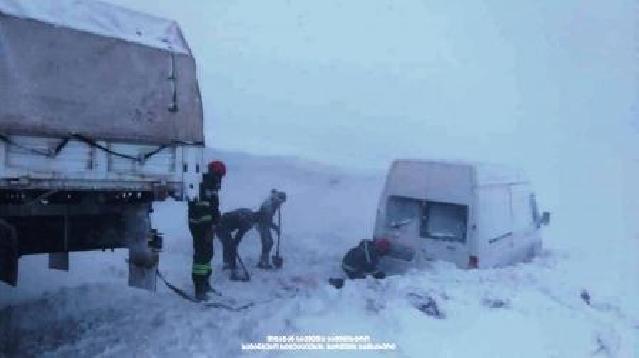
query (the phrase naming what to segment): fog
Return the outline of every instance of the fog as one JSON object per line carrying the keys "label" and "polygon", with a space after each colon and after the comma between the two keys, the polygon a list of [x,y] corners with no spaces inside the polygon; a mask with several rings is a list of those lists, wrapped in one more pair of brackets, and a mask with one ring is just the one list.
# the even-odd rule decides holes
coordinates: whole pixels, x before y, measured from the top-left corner
{"label": "fog", "polygon": [[[242,344],[277,334],[365,334],[397,344],[403,356],[496,356],[631,356],[638,346],[639,246],[639,6],[635,0],[600,1],[546,0],[522,2],[483,0],[472,2],[433,0],[212,0],[107,0],[120,5],[178,21],[196,58],[205,116],[206,157],[226,160],[229,169],[220,194],[221,210],[257,206],[273,186],[289,193],[283,215],[282,253],[287,263],[278,272],[254,270],[260,248],[256,231],[249,232],[239,248],[253,277],[250,284],[230,281],[223,269],[217,239],[212,285],[224,293],[212,301],[255,304],[240,314],[189,303],[163,286],[154,294],[125,288],[127,251],[73,253],[70,271],[46,270],[48,255],[22,256],[18,288],[0,284],[0,354],[75,356],[177,356],[237,356]],[[352,280],[339,292],[324,282],[340,273],[340,259],[348,248],[372,234],[376,206],[390,160],[409,157],[462,159],[512,164],[527,171],[536,190],[540,209],[551,212],[551,225],[542,229],[544,250],[530,262],[486,270],[458,270],[446,262],[414,262],[422,268],[381,280]],[[165,237],[159,269],[169,281],[191,293],[192,253],[185,202],[169,201],[154,203],[153,224]],[[427,312],[434,306],[442,315]]]}
{"label": "fog", "polygon": [[591,1],[545,1],[517,3],[502,1],[463,2],[431,1],[268,1],[224,1],[112,0],[122,5],[179,21],[196,57],[205,110],[207,143],[211,147],[274,155],[290,155],[349,167],[385,169],[394,157],[456,158],[516,164],[526,170],[540,190],[539,196],[569,234],[579,228],[598,235],[634,234],[639,176],[639,118],[638,113],[637,6],[633,0],[600,3]]}

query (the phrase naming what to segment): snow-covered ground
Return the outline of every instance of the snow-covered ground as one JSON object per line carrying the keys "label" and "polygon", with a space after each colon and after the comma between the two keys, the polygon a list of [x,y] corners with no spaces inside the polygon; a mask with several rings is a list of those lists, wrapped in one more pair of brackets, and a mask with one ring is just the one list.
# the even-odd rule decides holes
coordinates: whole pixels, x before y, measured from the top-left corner
{"label": "snow-covered ground", "polygon": [[[461,357],[639,357],[639,169],[635,1],[596,2],[570,1],[505,2],[395,1],[233,1],[111,0],[109,1],[179,21],[196,57],[205,110],[207,142],[223,148],[270,154],[288,154],[344,165],[342,169],[293,158],[261,157],[229,152],[215,153],[230,166],[222,194],[222,208],[254,207],[275,187],[290,194],[284,209],[283,271],[264,272],[254,269],[260,241],[253,231],[246,236],[239,249],[254,277],[250,283],[230,282],[221,271],[220,244],[216,242],[214,287],[239,303],[254,301],[259,304],[240,313],[211,309],[185,301],[161,285],[155,294],[127,287],[126,251],[73,253],[70,273],[47,270],[47,256],[21,257],[19,285],[16,289],[0,283],[0,356],[238,356],[242,343],[265,341],[266,335],[369,335],[376,342],[396,343],[396,352],[340,352],[340,356]],[[527,170],[539,191],[540,208],[552,211],[551,225],[545,232],[545,252],[531,262],[501,269],[464,271],[445,263],[430,263],[424,269],[378,281],[349,282],[340,292],[327,285],[326,278],[338,272],[338,262],[347,249],[372,234],[375,209],[385,173],[353,168],[382,168],[391,158],[428,156],[510,163]],[[154,225],[167,235],[159,267],[171,282],[190,291],[191,247],[183,203],[167,202],[155,205]],[[271,352],[243,352],[250,356],[334,356],[337,352]],[[132,25],[125,22],[90,24],[95,32]],[[46,8],[59,8],[48,0]]]}
{"label": "snow-covered ground", "polygon": [[[251,283],[230,282],[221,270],[220,244],[216,241],[214,287],[239,303],[256,300],[257,305],[239,313],[208,308],[185,301],[161,285],[155,294],[127,287],[126,251],[72,253],[70,273],[46,270],[46,256],[22,257],[18,288],[0,285],[0,356],[200,356],[229,357],[241,354],[241,343],[265,341],[267,335],[369,335],[373,341],[396,343],[397,351],[340,351],[338,356],[464,357],[634,357],[639,355],[639,286],[637,282],[637,239],[608,237],[608,250],[602,251],[603,245],[577,245],[585,231],[556,215],[546,235],[545,252],[531,262],[501,269],[463,271],[441,262],[426,265],[425,269],[379,281],[373,279],[347,283],[341,291],[326,285],[326,278],[338,272],[339,259],[348,248],[372,234],[375,209],[385,173],[347,170],[290,158],[262,157],[221,151],[214,154],[228,163],[229,171],[222,190],[222,210],[257,206],[273,187],[289,193],[283,212],[283,270],[266,272],[255,269],[260,240],[253,230],[244,239],[239,250],[253,275]],[[166,202],[155,205],[154,225],[167,235],[160,265],[168,280],[190,291],[191,241],[186,225],[184,203]],[[247,356],[334,356],[336,352],[323,351],[309,352],[244,352]],[[590,306],[580,297],[584,289],[590,297]]]}

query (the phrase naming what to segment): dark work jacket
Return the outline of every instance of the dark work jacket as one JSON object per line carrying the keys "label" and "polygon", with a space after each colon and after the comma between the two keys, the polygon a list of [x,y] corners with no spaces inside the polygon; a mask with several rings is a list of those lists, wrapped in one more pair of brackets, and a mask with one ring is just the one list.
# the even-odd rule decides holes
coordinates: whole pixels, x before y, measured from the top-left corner
{"label": "dark work jacket", "polygon": [[206,226],[217,224],[220,218],[218,191],[220,188],[221,179],[217,176],[208,173],[204,173],[202,181],[199,185],[199,201],[190,201],[188,204],[188,211],[189,225]]}
{"label": "dark work jacket", "polygon": [[253,217],[253,210],[245,208],[241,208],[228,212],[224,213],[221,217],[217,230],[220,232],[225,232],[230,233],[237,230],[236,239],[240,238],[248,231],[252,228],[254,224]]}
{"label": "dark work jacket", "polygon": [[371,240],[362,240],[357,247],[350,249],[344,257],[342,261],[342,267],[345,271],[358,274],[361,273],[373,273],[377,270],[377,266],[381,257],[377,252]]}

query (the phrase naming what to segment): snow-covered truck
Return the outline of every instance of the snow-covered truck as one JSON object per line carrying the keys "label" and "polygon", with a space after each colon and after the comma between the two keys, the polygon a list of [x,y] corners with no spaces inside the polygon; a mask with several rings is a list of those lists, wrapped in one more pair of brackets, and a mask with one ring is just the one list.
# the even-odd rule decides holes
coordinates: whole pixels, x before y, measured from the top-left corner
{"label": "snow-covered truck", "polygon": [[538,253],[542,248],[541,226],[549,223],[550,213],[539,213],[534,191],[527,177],[520,170],[506,166],[482,163],[417,160],[395,160],[391,166],[378,206],[375,231],[376,237],[386,237],[413,249],[416,253],[417,260],[440,260],[452,262],[461,268],[487,268],[506,265],[521,261]]}
{"label": "snow-covered truck", "polygon": [[72,251],[129,248],[129,285],[151,289],[155,288],[155,275],[161,238],[150,226],[151,203],[171,197],[177,200],[185,200],[197,194],[204,144],[202,104],[196,76],[195,61],[177,23],[96,1],[76,0],[41,1],[37,0],[0,0],[0,280],[13,285],[17,283],[18,258],[23,255],[49,253],[49,267],[68,270],[68,253]]}

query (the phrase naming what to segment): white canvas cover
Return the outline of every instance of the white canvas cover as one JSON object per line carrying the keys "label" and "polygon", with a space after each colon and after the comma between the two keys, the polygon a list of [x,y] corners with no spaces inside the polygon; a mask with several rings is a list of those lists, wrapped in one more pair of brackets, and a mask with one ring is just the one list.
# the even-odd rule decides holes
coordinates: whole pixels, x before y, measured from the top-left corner
{"label": "white canvas cover", "polygon": [[203,142],[202,106],[196,77],[195,62],[177,24],[101,2],[81,0],[0,0],[0,134],[14,134],[44,136],[65,136],[71,133],[77,133],[98,139],[161,143],[176,141]]}

